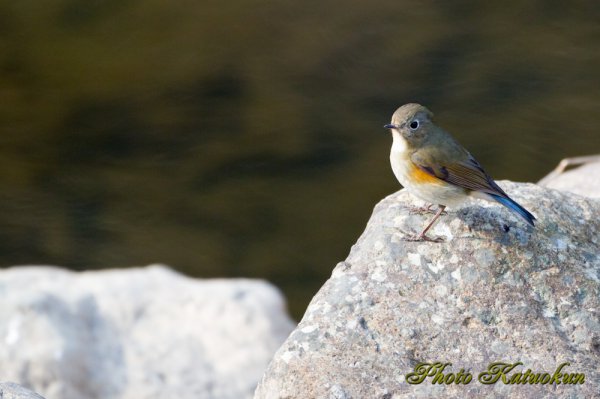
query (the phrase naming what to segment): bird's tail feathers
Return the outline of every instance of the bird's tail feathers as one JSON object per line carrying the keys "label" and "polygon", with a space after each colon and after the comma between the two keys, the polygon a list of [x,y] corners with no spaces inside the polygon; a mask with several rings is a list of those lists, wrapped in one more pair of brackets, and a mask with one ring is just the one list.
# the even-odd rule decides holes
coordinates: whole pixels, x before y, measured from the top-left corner
{"label": "bird's tail feathers", "polygon": [[520,216],[529,224],[535,227],[534,222],[537,219],[532,214],[523,207],[516,202],[510,198],[501,196],[500,195],[490,194],[491,197],[496,201],[500,203]]}

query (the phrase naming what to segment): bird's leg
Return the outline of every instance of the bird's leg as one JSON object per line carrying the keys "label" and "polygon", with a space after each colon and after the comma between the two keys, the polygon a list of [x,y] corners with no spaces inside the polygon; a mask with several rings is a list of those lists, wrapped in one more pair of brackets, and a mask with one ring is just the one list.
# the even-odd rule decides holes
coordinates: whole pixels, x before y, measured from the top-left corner
{"label": "bird's leg", "polygon": [[[435,204],[430,204],[426,206],[416,207],[409,208],[409,213],[412,214],[417,214],[421,215],[430,213],[431,214],[435,214],[436,212],[435,210],[431,209],[434,205]],[[444,211],[442,214],[446,214],[448,213]]]}
{"label": "bird's leg", "polygon": [[410,241],[423,241],[438,242],[442,242],[445,240],[440,237],[432,239],[426,236],[427,231],[431,228],[437,219],[441,216],[445,209],[445,205],[439,205],[438,211],[422,232],[415,237],[407,239]]}

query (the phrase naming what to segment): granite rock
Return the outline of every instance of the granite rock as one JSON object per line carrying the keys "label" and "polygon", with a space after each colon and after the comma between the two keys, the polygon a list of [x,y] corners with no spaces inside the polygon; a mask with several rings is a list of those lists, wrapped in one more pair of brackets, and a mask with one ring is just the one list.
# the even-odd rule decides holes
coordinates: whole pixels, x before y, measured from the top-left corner
{"label": "granite rock", "polygon": [[19,267],[0,271],[0,367],[2,379],[15,381],[32,388],[49,398],[73,399],[110,398],[221,398],[251,398],[256,385],[273,354],[294,326],[286,313],[283,297],[273,286],[263,281],[240,279],[197,280],[180,275],[164,267],[153,266],[145,268],[77,273],[51,267]]}
{"label": "granite rock", "polygon": [[[407,234],[419,232],[431,215],[410,214],[410,208],[422,204],[402,190],[386,198],[376,206],[366,229],[345,260],[336,266],[330,278],[312,300],[301,322],[275,355],[256,391],[256,399],[295,398],[487,398],[588,398],[600,396],[600,208],[600,201],[533,185],[505,182],[498,182],[512,197],[537,216],[537,228],[531,228],[500,205],[474,200],[450,211],[433,228],[429,235],[445,237],[444,243],[404,241]],[[520,371],[522,381],[526,372],[553,374],[562,363],[569,363],[561,373],[585,375],[583,384],[509,385],[499,381],[488,386],[478,378],[494,362],[523,363],[504,373],[510,381]],[[419,363],[451,363],[441,374],[450,381],[463,369],[473,377],[469,384],[433,384],[434,375],[418,385],[406,381]]]}
{"label": "granite rock", "polygon": [[18,384],[10,382],[0,382],[0,399],[44,399],[43,397],[34,392],[27,389],[23,387]]}

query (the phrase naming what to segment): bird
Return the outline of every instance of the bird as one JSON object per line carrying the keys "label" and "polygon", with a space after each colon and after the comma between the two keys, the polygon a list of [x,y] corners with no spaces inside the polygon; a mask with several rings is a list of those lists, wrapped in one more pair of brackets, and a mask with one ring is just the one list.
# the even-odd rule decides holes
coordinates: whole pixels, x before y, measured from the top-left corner
{"label": "bird", "polygon": [[472,197],[499,203],[518,215],[531,226],[535,226],[535,216],[507,195],[490,176],[476,159],[455,139],[447,132],[434,123],[432,111],[417,103],[410,103],[401,106],[394,113],[390,123],[383,126],[392,132],[393,140],[390,152],[390,161],[393,172],[398,181],[409,193],[431,205],[418,210],[425,212],[432,212],[431,207],[437,203],[438,209],[433,218],[418,235],[407,237],[407,241],[425,241],[442,242],[444,238],[429,238],[426,233],[443,213],[446,207],[453,207]]}

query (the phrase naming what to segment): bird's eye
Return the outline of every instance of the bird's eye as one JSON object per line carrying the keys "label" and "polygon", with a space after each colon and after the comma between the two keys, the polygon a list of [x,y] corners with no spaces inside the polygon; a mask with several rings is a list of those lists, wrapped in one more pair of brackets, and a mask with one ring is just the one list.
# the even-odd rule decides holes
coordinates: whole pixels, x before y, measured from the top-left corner
{"label": "bird's eye", "polygon": [[410,129],[415,130],[419,127],[419,121],[417,120],[412,121],[409,125]]}

